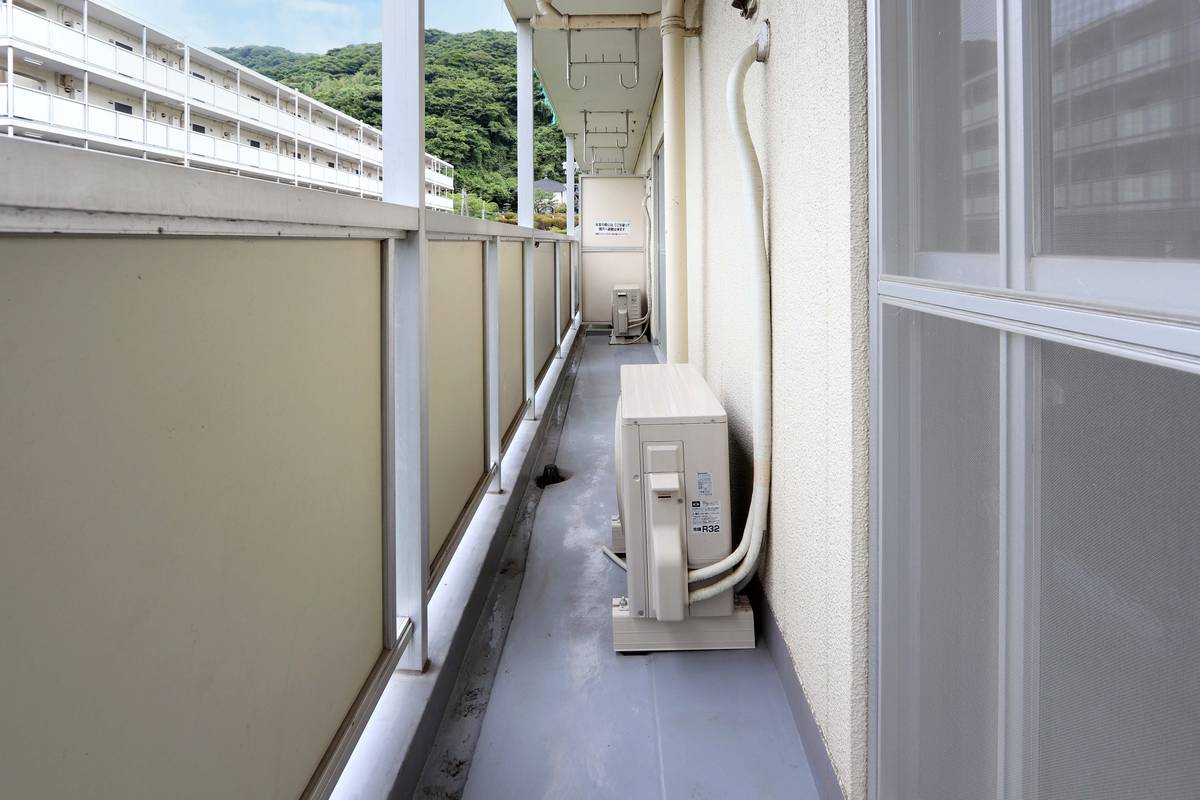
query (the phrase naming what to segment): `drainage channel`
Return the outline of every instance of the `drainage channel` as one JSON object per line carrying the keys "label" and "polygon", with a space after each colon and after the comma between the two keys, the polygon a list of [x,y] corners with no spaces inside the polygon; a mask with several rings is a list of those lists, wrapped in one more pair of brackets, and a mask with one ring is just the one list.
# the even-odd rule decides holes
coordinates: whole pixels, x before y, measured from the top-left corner
{"label": "drainage channel", "polygon": [[579,366],[586,347],[580,341],[568,354],[557,403],[545,412],[552,415],[524,491],[523,498],[478,622],[469,642],[451,697],[413,797],[421,799],[456,800],[463,796],[471,763],[523,581],[527,557],[537,512],[545,487],[571,477],[559,473],[555,464]]}

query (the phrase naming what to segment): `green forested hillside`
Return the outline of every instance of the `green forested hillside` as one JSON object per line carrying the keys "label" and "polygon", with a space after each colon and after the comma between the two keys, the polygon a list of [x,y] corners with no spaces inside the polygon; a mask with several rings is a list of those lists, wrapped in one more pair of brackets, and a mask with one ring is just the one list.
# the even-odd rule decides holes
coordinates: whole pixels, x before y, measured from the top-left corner
{"label": "green forested hillside", "polygon": [[[426,32],[426,150],[455,164],[457,185],[502,207],[515,208],[516,176],[516,33],[490,30],[459,34],[430,30]],[[214,49],[219,53],[377,127],[382,125],[381,44],[356,44],[319,54],[296,53],[279,47],[253,46]],[[535,103],[535,176],[562,180],[563,138],[545,101]],[[542,97],[541,83],[535,83],[535,91]]]}

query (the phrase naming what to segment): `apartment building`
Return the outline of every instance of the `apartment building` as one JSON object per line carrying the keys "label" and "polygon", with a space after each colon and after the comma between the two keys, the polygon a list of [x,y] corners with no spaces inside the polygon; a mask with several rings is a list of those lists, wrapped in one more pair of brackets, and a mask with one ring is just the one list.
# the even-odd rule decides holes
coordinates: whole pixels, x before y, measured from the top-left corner
{"label": "apartment building", "polygon": [[[10,135],[283,182],[305,187],[375,198],[382,198],[382,132],[206,49],[191,45],[100,2],[53,3],[48,0],[6,0],[0,4],[0,75],[4,89],[0,94],[0,129]],[[453,165],[427,154],[426,184],[429,208],[452,210]]]}
{"label": "apartment building", "polygon": [[[384,3],[385,202],[193,169],[159,158],[117,159],[0,136],[0,602],[1,774],[14,796],[401,798],[801,798],[805,800],[1191,800],[1200,784],[1200,123],[1200,5],[1193,0],[503,0],[517,32],[518,225],[424,212],[424,0]],[[536,73],[565,135],[567,235],[534,230]],[[137,107],[141,94],[109,86],[105,104]]]}

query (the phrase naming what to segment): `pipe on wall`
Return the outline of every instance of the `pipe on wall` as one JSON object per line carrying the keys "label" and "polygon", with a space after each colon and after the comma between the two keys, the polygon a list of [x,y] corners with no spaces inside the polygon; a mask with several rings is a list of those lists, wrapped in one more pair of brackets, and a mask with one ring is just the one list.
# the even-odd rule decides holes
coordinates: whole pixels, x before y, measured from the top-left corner
{"label": "pipe on wall", "polygon": [[661,190],[664,194],[665,274],[665,316],[667,324],[667,362],[684,364],[688,359],[688,312],[686,210],[686,147],[684,91],[684,39],[687,32],[684,16],[684,0],[663,0],[660,28],[663,46],[663,81],[662,85],[664,132],[664,178]]}
{"label": "pipe on wall", "polygon": [[748,327],[753,352],[752,427],[754,476],[751,503],[742,538],[734,553],[713,565],[688,572],[689,584],[713,577],[734,566],[734,571],[713,583],[690,592],[688,601],[695,604],[736,586],[738,590],[756,573],[766,535],[772,464],[772,362],[770,275],[764,220],[764,186],[761,167],[750,132],[745,104],[745,82],[749,69],[757,62],[765,62],[769,51],[769,26],[765,22],[758,40],[742,52],[728,78],[726,92],[727,106],[737,154],[743,176],[744,206],[751,247],[746,258],[746,268],[752,281],[751,311]]}

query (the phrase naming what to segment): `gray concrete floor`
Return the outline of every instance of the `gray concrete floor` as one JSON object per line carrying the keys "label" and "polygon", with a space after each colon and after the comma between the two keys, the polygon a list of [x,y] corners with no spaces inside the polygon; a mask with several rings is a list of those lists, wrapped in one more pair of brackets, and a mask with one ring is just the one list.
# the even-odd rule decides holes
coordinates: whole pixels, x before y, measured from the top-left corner
{"label": "gray concrete floor", "polygon": [[464,797],[479,800],[551,798],[817,798],[817,791],[778,676],[764,644],[752,651],[669,653],[622,657],[612,653],[610,598],[624,594],[624,574],[599,553],[609,536],[608,520],[615,511],[611,444],[620,364],[653,362],[650,346],[614,347],[604,337],[588,336],[558,448],[558,464],[570,477],[566,482],[545,488],[535,513],[522,585],[467,776]]}

